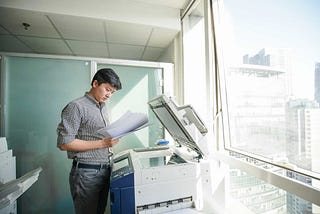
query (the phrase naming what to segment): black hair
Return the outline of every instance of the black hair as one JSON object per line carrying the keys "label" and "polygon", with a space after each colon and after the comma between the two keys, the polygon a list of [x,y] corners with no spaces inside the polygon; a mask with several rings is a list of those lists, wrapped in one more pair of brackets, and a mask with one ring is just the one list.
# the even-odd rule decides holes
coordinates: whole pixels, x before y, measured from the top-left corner
{"label": "black hair", "polygon": [[112,86],[117,90],[119,90],[122,88],[122,84],[121,84],[119,76],[117,75],[113,69],[109,68],[101,68],[103,69],[99,69],[94,76],[91,83],[91,86],[93,86],[94,79],[95,80],[97,80],[99,85],[103,83],[108,83]]}

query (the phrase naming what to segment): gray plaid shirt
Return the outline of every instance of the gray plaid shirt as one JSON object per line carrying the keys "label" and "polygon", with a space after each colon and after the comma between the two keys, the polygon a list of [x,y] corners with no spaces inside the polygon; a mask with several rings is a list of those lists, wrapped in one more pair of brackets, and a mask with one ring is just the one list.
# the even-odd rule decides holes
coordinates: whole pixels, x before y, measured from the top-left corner
{"label": "gray plaid shirt", "polygon": [[[90,141],[98,140],[103,139],[96,132],[100,129],[109,125],[108,115],[107,115],[105,103],[100,106],[98,102],[86,92],[84,96],[72,101],[62,110],[61,117],[61,121],[58,125],[57,130],[57,146],[69,143],[75,139]],[[72,152],[68,151],[68,158],[73,159],[77,157],[78,160],[82,162],[93,163],[107,163],[109,160],[108,156],[109,154],[109,148],[104,148],[102,149],[96,149],[83,152]]]}

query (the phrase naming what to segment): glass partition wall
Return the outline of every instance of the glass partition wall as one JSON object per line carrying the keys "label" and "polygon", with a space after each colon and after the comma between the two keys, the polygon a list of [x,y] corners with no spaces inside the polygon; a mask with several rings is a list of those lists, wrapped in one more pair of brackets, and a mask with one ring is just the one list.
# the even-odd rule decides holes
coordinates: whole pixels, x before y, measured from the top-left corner
{"label": "glass partition wall", "polygon": [[123,89],[115,93],[108,103],[112,116],[111,120],[115,120],[128,110],[136,112],[146,113],[153,124],[146,128],[123,138],[114,149],[115,153],[129,148],[147,147],[154,144],[157,139],[163,138],[163,130],[154,120],[154,116],[150,114],[147,104],[148,100],[164,91],[163,77],[172,75],[172,66],[167,64],[135,62],[116,60],[103,60],[98,63],[93,59],[55,57],[36,55],[3,54],[1,62],[1,124],[2,136],[6,136],[8,143],[8,148],[12,150],[17,162],[17,178],[27,172],[40,166],[43,168],[38,180],[33,186],[18,199],[18,213],[73,213],[73,206],[69,190],[68,178],[71,165],[71,161],[67,159],[67,155],[56,147],[56,128],[60,120],[60,112],[69,101],[81,96],[90,89],[91,79],[97,68],[110,67],[116,70],[120,77],[123,85]]}
{"label": "glass partition wall", "polygon": [[13,150],[13,154],[16,158],[16,170],[17,178],[31,170],[41,166],[43,170],[40,174],[38,181],[26,192],[19,198],[17,204],[19,213],[55,213],[67,211],[72,212],[72,203],[69,191],[68,176],[68,172],[71,166],[71,161],[67,160],[65,152],[61,152],[56,146],[56,128],[59,121],[62,108],[71,100],[83,95],[85,91],[89,89],[90,85],[90,61],[85,61],[56,59],[36,58],[13,56],[3,56],[3,63],[5,64],[3,72],[5,79],[1,79],[1,83],[5,85],[3,94],[4,98],[3,109],[4,121],[4,135],[7,139],[8,144],[8,148]]}
{"label": "glass partition wall", "polygon": [[122,82],[123,88],[114,94],[110,100],[110,110],[109,114],[111,117],[111,121],[118,118],[127,111],[147,113],[149,121],[151,125],[139,131],[122,138],[120,143],[114,148],[115,152],[118,152],[126,149],[146,147],[151,146],[155,146],[157,140],[163,138],[163,129],[160,123],[152,112],[147,103],[154,97],[163,93],[162,85],[163,69],[160,68],[146,67],[128,66],[120,65],[99,63],[96,67],[100,68],[109,67],[115,70],[119,76]]}

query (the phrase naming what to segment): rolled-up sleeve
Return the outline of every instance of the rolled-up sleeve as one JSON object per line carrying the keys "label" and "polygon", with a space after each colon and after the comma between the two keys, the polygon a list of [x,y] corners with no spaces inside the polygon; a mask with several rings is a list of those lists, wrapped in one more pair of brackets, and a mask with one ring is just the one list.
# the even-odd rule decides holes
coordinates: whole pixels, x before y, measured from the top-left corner
{"label": "rolled-up sleeve", "polygon": [[61,120],[57,128],[57,145],[58,147],[64,144],[69,143],[75,139],[78,134],[78,132],[81,120],[81,115],[80,110],[78,105],[74,103],[69,103],[62,111],[61,116]]}

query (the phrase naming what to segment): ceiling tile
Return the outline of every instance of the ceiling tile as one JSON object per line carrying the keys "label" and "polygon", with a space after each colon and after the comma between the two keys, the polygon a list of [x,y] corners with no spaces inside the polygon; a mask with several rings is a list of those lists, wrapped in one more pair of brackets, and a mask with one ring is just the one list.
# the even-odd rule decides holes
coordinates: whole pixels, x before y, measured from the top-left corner
{"label": "ceiling tile", "polygon": [[33,51],[30,49],[24,44],[16,38],[14,36],[8,35],[0,35],[0,51],[7,52],[15,52],[30,53]]}
{"label": "ceiling tile", "polygon": [[149,38],[152,28],[152,27],[144,25],[135,24],[119,22],[111,21],[107,21],[106,23],[107,35],[108,42],[135,45],[146,45],[147,42]]}
{"label": "ceiling tile", "polygon": [[41,38],[31,37],[22,36],[17,37],[19,38],[27,44],[27,45],[32,47],[36,52],[46,54],[66,54],[70,55],[73,53],[68,49],[67,45],[61,40],[57,39]]}
{"label": "ceiling tile", "polygon": [[157,61],[160,56],[164,50],[165,49],[159,48],[147,47],[145,51],[141,60],[150,61]]}
{"label": "ceiling tile", "polygon": [[[31,36],[46,37],[55,38],[59,38],[58,34],[53,27],[50,22],[44,14],[39,12],[30,11],[13,9],[9,8],[0,8],[0,15],[1,13],[0,25],[2,26],[11,33],[17,35]],[[22,23],[27,23],[31,26],[26,30],[22,24]]]}
{"label": "ceiling tile", "polygon": [[144,48],[143,46],[122,45],[120,44],[108,44],[109,49],[110,53],[110,57],[113,58],[125,59],[138,60],[141,58]]}
{"label": "ceiling tile", "polygon": [[138,1],[150,4],[154,4],[156,6],[158,5],[163,6],[175,8],[181,9],[185,9],[184,8],[188,2],[188,0],[136,0],[134,1]]}
{"label": "ceiling tile", "polygon": [[81,17],[62,15],[50,15],[49,17],[52,21],[56,27],[57,29],[65,39],[74,40],[94,41],[99,42],[106,42],[105,39],[104,24],[103,20]]}
{"label": "ceiling tile", "polygon": [[81,56],[103,57],[109,57],[107,46],[107,44],[102,42],[89,42],[81,41],[67,40],[67,42],[71,48],[74,54]]}
{"label": "ceiling tile", "polygon": [[177,31],[168,29],[160,28],[153,28],[153,32],[152,33],[149,41],[148,46],[156,47],[165,48],[170,44],[178,33]]}
{"label": "ceiling tile", "polygon": [[[48,14],[47,12],[30,11],[18,9],[0,7],[0,35],[6,35],[10,37],[1,37],[0,50],[4,51],[25,52],[30,52],[47,54],[78,55],[90,57],[109,57],[121,59],[140,60],[154,60],[158,58],[162,48],[166,48],[174,38],[178,30],[172,30],[151,25],[136,24],[127,22],[122,22],[115,20],[103,20],[98,17],[94,18],[90,18],[79,15],[79,16],[64,15],[55,13]],[[154,8],[160,5],[160,9],[165,5],[172,3],[171,0],[149,1],[145,0],[146,4],[154,4]],[[26,31],[22,25],[24,21],[31,25]]]}

